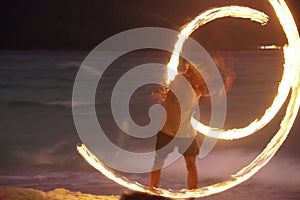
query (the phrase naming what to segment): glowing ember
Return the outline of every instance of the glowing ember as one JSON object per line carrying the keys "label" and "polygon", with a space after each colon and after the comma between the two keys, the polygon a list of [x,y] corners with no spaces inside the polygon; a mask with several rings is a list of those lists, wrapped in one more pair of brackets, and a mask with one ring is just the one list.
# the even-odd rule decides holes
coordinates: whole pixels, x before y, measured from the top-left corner
{"label": "glowing ember", "polygon": [[[278,93],[271,107],[260,120],[262,124],[273,119],[271,117],[285,98],[279,97],[281,93],[287,93],[288,89],[281,91],[280,89],[286,87],[292,88],[291,97],[284,117],[279,130],[274,137],[260,155],[255,160],[231,177],[226,181],[209,186],[193,190],[183,190],[173,191],[157,188],[151,189],[138,183],[134,183],[122,177],[118,177],[114,172],[106,167],[83,145],[77,147],[79,152],[92,166],[103,174],[108,178],[123,186],[133,190],[174,198],[179,198],[202,197],[222,192],[235,186],[247,180],[269,162],[269,161],[275,154],[287,137],[298,113],[300,102],[300,78],[299,74],[300,66],[300,59],[297,55],[300,51],[300,41],[298,31],[293,18],[284,0],[269,0],[275,11],[278,17],[288,39],[288,44],[284,48],[285,61],[283,79],[280,84]],[[255,15],[251,16],[253,10],[248,8],[233,6],[235,7],[229,7],[217,8],[212,10],[206,11],[206,15],[201,15],[191,22],[193,27],[198,28],[201,24],[209,23],[209,18],[203,17],[209,14],[211,20],[228,16],[254,19],[265,18],[256,11]],[[179,39],[175,48],[178,52],[174,51],[178,56],[184,41],[184,38]],[[177,66],[178,58],[175,56],[168,66],[173,69]],[[193,32],[194,29],[188,28],[189,26],[185,27],[190,31],[184,32],[186,37]],[[233,138],[243,137],[248,135],[243,132],[244,135],[236,135],[236,132],[233,132],[234,136]],[[251,132],[257,130],[251,125]],[[199,26],[195,25],[198,21],[202,21]],[[170,81],[174,75],[171,74],[168,80]],[[221,135],[225,138],[230,139],[229,135],[225,137],[222,133]],[[291,82],[285,81],[286,76]],[[259,21],[260,23],[264,23],[266,21]],[[258,124],[258,121],[253,122]]]}

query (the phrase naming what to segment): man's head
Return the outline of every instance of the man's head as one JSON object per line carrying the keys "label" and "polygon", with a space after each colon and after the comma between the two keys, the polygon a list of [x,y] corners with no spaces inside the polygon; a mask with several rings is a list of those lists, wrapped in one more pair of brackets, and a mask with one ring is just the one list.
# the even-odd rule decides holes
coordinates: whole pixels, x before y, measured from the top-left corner
{"label": "man's head", "polygon": [[207,90],[206,85],[202,77],[196,68],[192,65],[188,63],[185,63],[179,67],[178,68],[178,72],[186,78],[189,82],[193,88],[196,93],[198,98],[200,98],[203,94],[204,91]]}

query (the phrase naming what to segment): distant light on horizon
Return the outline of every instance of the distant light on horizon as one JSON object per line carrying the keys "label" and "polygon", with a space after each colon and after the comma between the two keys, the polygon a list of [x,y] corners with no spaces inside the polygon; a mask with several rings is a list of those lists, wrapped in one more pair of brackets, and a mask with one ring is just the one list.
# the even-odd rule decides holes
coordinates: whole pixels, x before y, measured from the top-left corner
{"label": "distant light on horizon", "polygon": [[265,50],[280,50],[284,47],[276,45],[275,45],[262,45],[264,46],[259,46],[258,49]]}

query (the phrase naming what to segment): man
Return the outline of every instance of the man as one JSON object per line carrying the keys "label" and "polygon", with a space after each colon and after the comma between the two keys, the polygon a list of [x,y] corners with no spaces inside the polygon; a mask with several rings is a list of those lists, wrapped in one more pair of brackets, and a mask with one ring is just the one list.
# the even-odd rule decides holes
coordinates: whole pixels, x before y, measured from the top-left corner
{"label": "man", "polygon": [[[199,144],[195,138],[196,132],[191,125],[190,121],[194,111],[195,107],[198,103],[198,101],[203,94],[204,89],[205,90],[203,81],[199,73],[191,66],[187,64],[183,69],[179,70],[179,72],[189,83],[193,89],[181,88],[183,84],[182,77],[177,75],[173,81],[169,84],[169,88],[162,90],[165,91],[161,96],[160,101],[163,102],[167,115],[165,123],[161,131],[157,134],[156,149],[156,155],[154,163],[154,170],[151,172],[149,182],[150,187],[158,187],[160,179],[161,169],[168,154],[173,152],[174,148],[178,146],[178,150],[184,157],[188,174],[187,183],[189,189],[196,189],[197,187],[198,179],[196,163],[196,157],[199,153]],[[177,95],[185,97],[179,101],[171,90],[176,91]]]}
{"label": "man", "polygon": [[[153,95],[158,98],[158,101],[164,104],[167,116],[164,126],[157,135],[156,148],[156,155],[153,168],[155,169],[150,173],[149,184],[150,187],[158,187],[160,179],[161,169],[168,154],[172,152],[176,146],[182,155],[183,155],[188,173],[187,182],[189,189],[196,189],[198,184],[198,179],[196,161],[196,157],[199,153],[199,145],[195,137],[197,133],[196,132],[191,125],[190,121],[196,105],[201,97],[207,97],[211,95],[208,91],[208,89],[204,81],[198,71],[192,66],[186,63],[183,67],[178,69],[179,73],[187,80],[192,87],[193,91],[181,88],[181,80],[178,75],[170,84],[168,88],[165,88],[159,92],[161,93]],[[235,76],[232,66],[226,66],[225,64],[224,57],[218,53],[212,57],[221,73],[226,90],[217,92],[217,97],[222,97],[221,93],[223,92],[227,93],[234,82]],[[185,95],[185,98],[180,103],[172,91],[173,88],[179,96]],[[219,101],[224,101],[220,98]]]}

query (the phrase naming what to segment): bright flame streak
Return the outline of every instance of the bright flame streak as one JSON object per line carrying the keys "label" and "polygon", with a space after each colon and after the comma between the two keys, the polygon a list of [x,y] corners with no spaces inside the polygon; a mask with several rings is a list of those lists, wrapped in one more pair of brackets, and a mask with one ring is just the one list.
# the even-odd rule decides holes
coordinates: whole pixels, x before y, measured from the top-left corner
{"label": "bright flame streak", "polygon": [[178,36],[178,39],[176,43],[174,48],[173,53],[168,64],[167,65],[168,69],[167,76],[167,84],[169,84],[175,77],[178,74],[177,67],[179,64],[179,56],[181,53],[184,43],[189,36],[196,30],[200,27],[216,19],[220,18],[229,17],[240,18],[244,18],[252,20],[264,25],[268,22],[268,16],[265,14],[256,10],[247,7],[235,6],[227,6],[225,7],[221,7],[208,10],[202,13],[184,27]]}
{"label": "bright flame streak", "polygon": [[206,136],[221,139],[230,140],[239,139],[250,135],[256,132],[265,126],[273,119],[280,109],[287,98],[290,90],[293,79],[294,73],[295,75],[295,70],[293,70],[293,60],[287,59],[290,52],[289,48],[284,48],[284,56],[286,57],[284,67],[283,75],[278,88],[278,92],[271,105],[269,108],[267,108],[264,114],[260,119],[256,119],[247,126],[243,128],[237,128],[226,130],[221,130],[214,128],[209,127],[199,122],[193,118],[191,120],[192,126],[198,131]]}
{"label": "bright flame streak", "polygon": [[[283,74],[282,75],[282,79],[279,84],[278,92],[271,105],[269,108],[267,108],[264,114],[260,119],[256,119],[247,126],[242,128],[237,128],[226,130],[221,130],[214,128],[209,127],[201,123],[193,118],[191,120],[192,126],[199,132],[209,137],[228,140],[239,139],[250,135],[256,132],[265,126],[273,119],[280,109],[287,98],[291,87],[291,82],[295,72],[292,69],[292,60],[286,59],[285,61]],[[289,53],[288,48],[284,48],[284,52],[285,58]]]}
{"label": "bright flame streak", "polygon": [[181,198],[202,197],[222,192],[235,186],[247,180],[269,162],[286,139],[292,127],[298,112],[300,104],[300,59],[297,54],[300,52],[300,41],[298,31],[293,18],[286,4],[283,0],[269,0],[273,7],[277,15],[289,41],[289,45],[285,46],[285,59],[286,67],[289,66],[293,72],[293,77],[289,77],[293,79],[292,90],[290,101],[287,107],[286,113],[280,125],[280,129],[260,155],[252,162],[247,166],[239,171],[235,175],[231,176],[229,180],[209,186],[193,190],[188,190],[170,191],[163,189],[151,189],[138,183],[134,183],[123,178],[117,176],[93,155],[88,150],[84,145],[76,147],[80,154],[96,169],[112,180],[123,186],[133,190],[153,194],[174,198]]}
{"label": "bright flame streak", "polygon": [[[267,108],[264,114],[260,119],[256,119],[247,126],[242,128],[237,128],[225,130],[210,127],[205,125],[193,118],[191,120],[192,125],[198,132],[203,134],[209,137],[228,140],[239,139],[250,135],[256,132],[265,126],[273,119],[280,109],[286,100],[288,96],[291,85],[290,77],[294,74],[290,69],[288,62],[284,67],[284,71],[282,77],[280,84],[279,82],[278,92],[271,105],[269,108]],[[178,35],[178,40],[175,45],[173,53],[170,60],[168,64],[168,83],[173,80],[177,73],[177,67],[179,63],[179,56],[185,41],[195,30],[209,22],[219,18],[227,17],[231,17],[248,18],[259,23],[263,25],[268,21],[268,16],[261,12],[248,8],[236,6],[230,6],[228,7],[224,7],[212,9],[205,12],[201,14],[183,28],[180,35]]]}
{"label": "bright flame streak", "polygon": [[144,186],[143,186],[138,183],[133,183],[123,177],[121,178],[116,175],[113,171],[108,168],[102,163],[98,160],[96,156],[91,153],[84,144],[80,145],[77,145],[77,149],[78,151],[84,158],[89,164],[99,171],[108,178],[114,181],[119,184],[124,186],[130,189],[139,191],[143,190]]}
{"label": "bright flame streak", "polygon": [[[177,67],[179,64],[179,56],[182,50],[184,43],[189,36],[196,30],[200,27],[216,19],[226,17],[247,18],[251,20],[262,24],[262,25],[266,24],[268,20],[268,16],[263,13],[253,9],[245,7],[235,6],[227,6],[225,7],[215,8],[202,13],[184,27],[181,32],[178,36],[178,40],[175,45],[173,53],[167,66],[168,67],[167,80],[167,85],[171,82],[178,73],[177,71]],[[247,126],[243,128],[238,128],[226,130],[222,130],[215,128],[210,127],[205,125],[193,118],[191,120],[192,125],[194,129],[203,134],[209,137],[228,140],[239,139],[250,135],[262,128],[272,120],[282,106],[286,99],[289,93],[290,84],[290,73],[289,68],[285,67],[284,69],[282,80],[279,85],[278,90],[278,94],[273,101],[272,105],[267,109],[261,119],[257,119],[252,122]]]}

